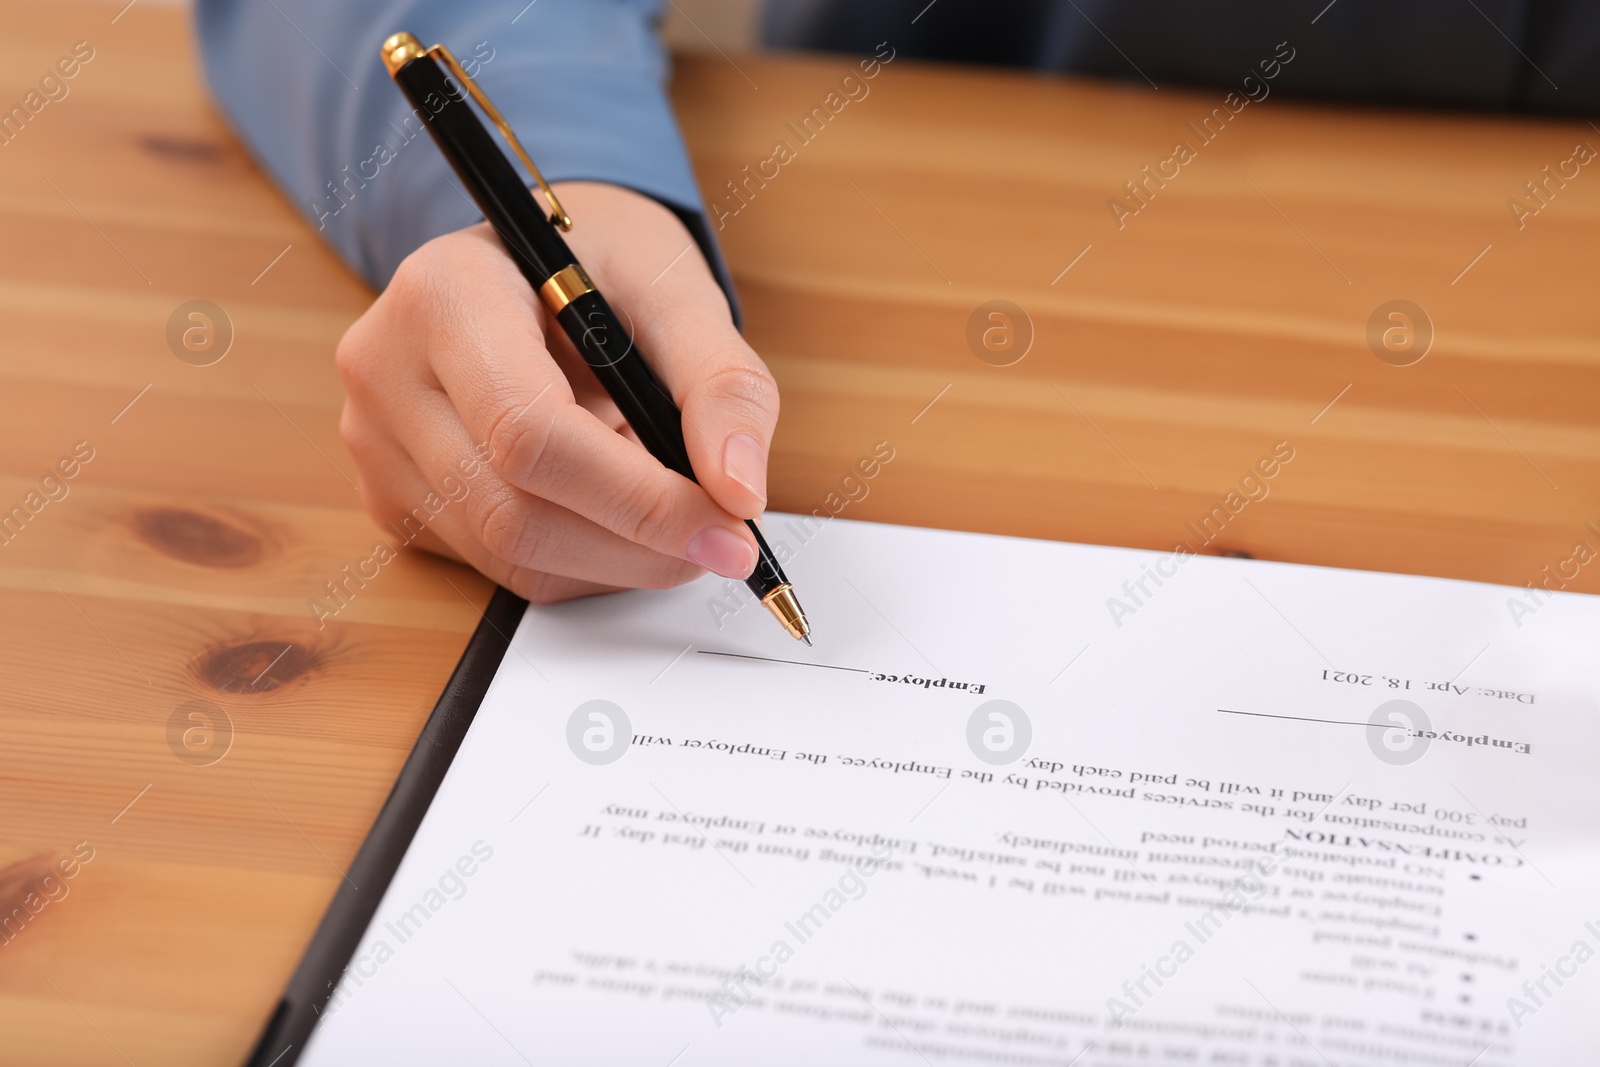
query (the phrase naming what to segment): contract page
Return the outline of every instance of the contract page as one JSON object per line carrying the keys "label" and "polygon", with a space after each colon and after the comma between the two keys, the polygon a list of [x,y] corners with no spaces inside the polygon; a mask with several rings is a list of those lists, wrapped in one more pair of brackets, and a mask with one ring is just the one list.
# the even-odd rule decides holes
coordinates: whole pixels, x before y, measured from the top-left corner
{"label": "contract page", "polygon": [[815,627],[813,649],[791,641],[740,584],[709,578],[669,592],[638,592],[527,611],[486,700],[313,1036],[302,1064],[709,1064],[1366,1065],[1542,1065],[1586,1062],[1600,1033],[1600,599],[1454,581],[769,515],[766,525]]}

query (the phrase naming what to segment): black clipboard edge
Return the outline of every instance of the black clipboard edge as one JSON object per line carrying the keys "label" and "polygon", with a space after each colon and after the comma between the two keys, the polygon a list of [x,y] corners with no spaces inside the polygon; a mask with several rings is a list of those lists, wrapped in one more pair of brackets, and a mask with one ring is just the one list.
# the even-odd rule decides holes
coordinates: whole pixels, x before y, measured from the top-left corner
{"label": "black clipboard edge", "polygon": [[299,1059],[323,1009],[356,950],[436,794],[496,674],[528,603],[504,588],[497,588],[452,674],[423,727],[388,796],[331,901],[285,991],[246,1062],[244,1067],[292,1067]]}

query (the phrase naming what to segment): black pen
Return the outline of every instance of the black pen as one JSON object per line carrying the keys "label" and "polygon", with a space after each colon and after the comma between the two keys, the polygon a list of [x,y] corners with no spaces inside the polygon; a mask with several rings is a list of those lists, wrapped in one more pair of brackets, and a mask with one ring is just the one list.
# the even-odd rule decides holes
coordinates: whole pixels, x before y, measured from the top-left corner
{"label": "black pen", "polygon": [[[647,450],[666,467],[696,482],[684,440],[680,411],[561,236],[573,223],[501,114],[443,44],[424,49],[414,34],[395,33],[382,44],[382,58],[391,76],[423,119],[436,143],[524,275],[599,379]],[[759,551],[756,567],[745,583],[792,636],[809,644],[810,626],[793,590],[755,521],[746,519]],[[481,106],[534,179],[550,207],[547,217],[520,175],[472,111],[467,96]]]}

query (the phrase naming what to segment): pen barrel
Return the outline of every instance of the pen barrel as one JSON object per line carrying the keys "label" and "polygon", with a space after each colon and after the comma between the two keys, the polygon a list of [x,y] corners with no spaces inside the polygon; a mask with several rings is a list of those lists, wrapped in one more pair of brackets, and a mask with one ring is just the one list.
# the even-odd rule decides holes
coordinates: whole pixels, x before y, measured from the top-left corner
{"label": "pen barrel", "polygon": [[754,537],[758,547],[758,556],[756,565],[751,575],[745,580],[746,584],[758,598],[764,598],[780,586],[788,584],[788,580],[782,571],[774,554],[758,524],[747,519],[747,525]]}
{"label": "pen barrel", "polygon": [[696,480],[685,443],[681,413],[672,398],[636,348],[632,337],[601,294],[592,290],[573,299],[557,315],[558,322],[645,447],[661,464],[692,480]]}
{"label": "pen barrel", "polygon": [[[563,329],[648,451],[668,468],[697,483],[684,440],[681,411],[636,347],[631,335],[599,292],[591,291],[574,298],[556,316]],[[757,565],[745,584],[760,598],[787,581],[758,524],[746,521],[758,545]]]}
{"label": "pen barrel", "polygon": [[575,257],[532,196],[521,174],[509,161],[473,111],[464,87],[456,83],[435,60],[424,55],[407,63],[392,76],[439,149],[535,291],[555,272],[577,262]]}

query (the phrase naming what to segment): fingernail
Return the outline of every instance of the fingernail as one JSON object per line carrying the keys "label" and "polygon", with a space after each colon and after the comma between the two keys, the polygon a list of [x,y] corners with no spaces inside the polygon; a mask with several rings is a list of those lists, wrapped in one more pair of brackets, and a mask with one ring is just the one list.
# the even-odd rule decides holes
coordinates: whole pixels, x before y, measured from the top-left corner
{"label": "fingernail", "polygon": [[735,533],[720,527],[707,527],[698,532],[689,540],[686,551],[689,560],[706,569],[725,577],[739,579],[747,578],[753,571],[756,561],[754,549]]}
{"label": "fingernail", "polygon": [[727,439],[724,450],[724,460],[725,474],[747,489],[765,506],[767,500],[766,487],[766,452],[762,445],[749,435],[735,432]]}

